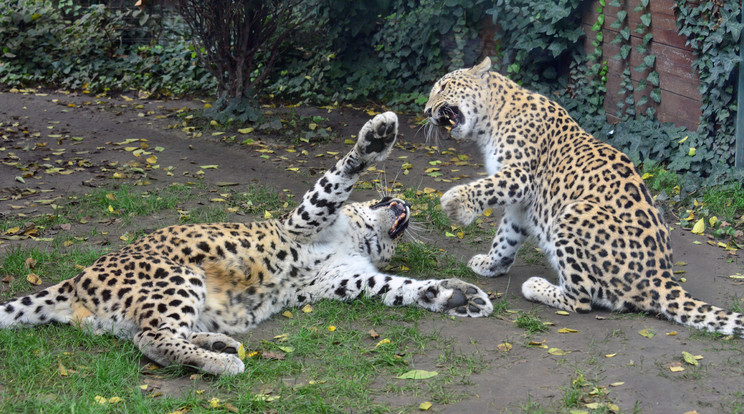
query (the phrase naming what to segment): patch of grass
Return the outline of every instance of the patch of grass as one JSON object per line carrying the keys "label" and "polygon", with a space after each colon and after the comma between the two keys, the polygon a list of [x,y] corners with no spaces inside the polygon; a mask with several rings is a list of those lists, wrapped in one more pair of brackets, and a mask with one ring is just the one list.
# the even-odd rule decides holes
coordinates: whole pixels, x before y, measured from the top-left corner
{"label": "patch of grass", "polygon": [[440,196],[437,192],[428,193],[421,190],[409,189],[403,190],[401,197],[411,204],[411,214],[413,219],[437,230],[443,231],[447,231],[451,230],[451,223],[442,209],[439,200]]}
{"label": "patch of grass", "polygon": [[515,321],[515,325],[518,327],[526,330],[528,334],[534,334],[547,331],[548,330],[548,326],[544,324],[542,320],[531,312],[520,312]]}
{"label": "patch of grass", "polygon": [[410,274],[417,278],[443,278],[444,275],[470,281],[478,281],[478,276],[468,268],[467,264],[443,250],[431,245],[420,242],[412,242],[408,243],[401,243],[397,246],[396,254],[387,269],[403,275]]}
{"label": "patch of grass", "polygon": [[[55,283],[74,276],[83,268],[91,264],[108,250],[101,248],[84,248],[79,245],[69,248],[46,251],[36,248],[10,247],[0,261],[0,270],[3,276],[10,276],[14,279],[7,284],[7,288],[0,293],[0,300],[6,300],[16,296],[32,287],[25,277],[30,273],[35,273],[40,277],[43,283]],[[36,263],[32,266],[26,265],[29,258]]]}
{"label": "patch of grass", "polygon": [[586,408],[587,404],[592,404],[591,412],[606,414],[617,412],[618,410],[617,406],[613,404],[609,396],[609,391],[596,380],[588,380],[582,371],[576,369],[574,378],[568,386],[563,388],[562,403],[566,409]]}
{"label": "patch of grass", "polygon": [[517,254],[517,256],[523,260],[526,264],[531,265],[539,265],[545,263],[545,257],[543,253],[537,249],[537,244],[531,239],[527,239],[523,244]]}

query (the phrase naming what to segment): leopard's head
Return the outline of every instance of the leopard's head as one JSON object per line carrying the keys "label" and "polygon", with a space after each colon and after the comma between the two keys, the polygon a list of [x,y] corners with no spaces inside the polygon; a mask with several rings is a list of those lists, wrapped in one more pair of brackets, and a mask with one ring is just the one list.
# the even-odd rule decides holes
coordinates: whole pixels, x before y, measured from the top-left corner
{"label": "leopard's head", "polygon": [[460,69],[449,73],[437,81],[430,92],[429,99],[425,107],[425,114],[432,125],[447,129],[454,138],[461,139],[477,140],[476,126],[487,110],[488,88],[489,70],[491,66],[490,58],[486,57],[480,64],[468,69]]}
{"label": "leopard's head", "polygon": [[349,203],[344,206],[343,212],[347,219],[348,225],[346,233],[348,237],[348,247],[368,257],[379,268],[389,263],[395,252],[395,248],[408,227],[411,211],[410,203],[400,199],[385,196],[382,200],[365,202]]}

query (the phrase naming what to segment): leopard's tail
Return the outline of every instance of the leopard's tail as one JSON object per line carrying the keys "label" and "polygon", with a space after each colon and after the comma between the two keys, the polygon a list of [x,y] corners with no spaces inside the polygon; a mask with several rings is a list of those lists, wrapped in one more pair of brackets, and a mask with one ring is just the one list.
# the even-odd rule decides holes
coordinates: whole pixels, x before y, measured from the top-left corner
{"label": "leopard's tail", "polygon": [[52,322],[68,323],[72,320],[73,314],[72,302],[75,291],[74,282],[71,278],[35,293],[0,304],[0,328],[4,328],[19,325],[31,325],[44,324]]}
{"label": "leopard's tail", "polygon": [[735,335],[744,338],[744,314],[729,311],[694,298],[675,281],[668,281],[666,285],[668,288],[666,296],[661,296],[659,300],[661,313],[678,323],[711,332],[716,332],[726,335]]}

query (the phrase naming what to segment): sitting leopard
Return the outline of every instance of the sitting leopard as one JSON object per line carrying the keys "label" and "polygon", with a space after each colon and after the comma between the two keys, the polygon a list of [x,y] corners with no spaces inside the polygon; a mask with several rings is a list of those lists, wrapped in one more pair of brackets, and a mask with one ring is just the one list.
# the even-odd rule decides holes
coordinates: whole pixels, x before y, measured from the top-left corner
{"label": "sitting leopard", "polygon": [[505,210],[489,252],[473,256],[467,265],[477,273],[489,277],[505,274],[510,268],[520,246],[528,236],[534,237],[559,275],[557,286],[540,277],[529,278],[521,287],[527,299],[568,311],[587,312],[595,305],[617,311],[631,310],[660,313],[679,323],[710,331],[741,336],[744,332],[744,315],[724,310],[693,298],[675,281],[669,231],[647,188],[628,156],[588,134],[557,103],[523,88],[500,74],[490,71],[490,58],[472,68],[453,71],[436,81],[424,111],[432,124],[450,129],[454,138],[476,141],[485,158],[485,165],[490,176],[449,189],[440,199],[443,209],[452,220],[464,226],[489,207],[504,206]]}
{"label": "sitting leopard", "polygon": [[406,201],[386,197],[380,201],[344,204],[360,174],[366,167],[387,157],[396,141],[398,122],[395,113],[386,112],[367,122],[360,131],[355,146],[316,182],[304,196],[300,205],[280,219],[250,223],[178,225],[162,229],[100,258],[76,276],[36,293],[0,305],[0,327],[54,322],[74,324],[95,334],[110,333],[132,340],[145,355],[161,365],[178,364],[195,367],[210,374],[237,374],[244,371],[244,363],[235,355],[241,344],[227,335],[244,333],[285,307],[299,306],[325,298],[349,301],[362,295],[377,296],[388,306],[417,305],[429,310],[459,316],[482,317],[490,314],[493,308],[488,296],[478,287],[456,279],[436,280],[417,280],[380,273],[377,269],[388,263],[409,222],[410,206]]}

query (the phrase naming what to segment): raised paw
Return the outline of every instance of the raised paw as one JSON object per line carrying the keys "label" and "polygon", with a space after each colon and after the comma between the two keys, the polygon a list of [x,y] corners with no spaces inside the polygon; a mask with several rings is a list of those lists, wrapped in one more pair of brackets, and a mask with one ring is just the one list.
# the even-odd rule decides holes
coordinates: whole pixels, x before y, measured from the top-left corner
{"label": "raised paw", "polygon": [[461,225],[468,225],[482,212],[476,209],[467,196],[467,188],[464,184],[459,186],[456,186],[444,193],[440,200],[440,203],[446,215],[455,223]]}
{"label": "raised paw", "polygon": [[476,286],[462,281],[458,279],[447,279],[442,281],[437,285],[430,286],[422,292],[422,304],[425,307],[434,311],[444,312],[450,315],[465,317],[484,317],[490,315],[493,310],[493,306],[487,294]]}
{"label": "raised paw", "polygon": [[502,276],[508,272],[514,260],[508,257],[504,257],[500,260],[495,262],[492,257],[486,254],[480,254],[472,257],[468,263],[468,267],[480,276],[491,277]]}
{"label": "raised paw", "polygon": [[365,124],[360,130],[357,143],[357,149],[361,158],[367,162],[375,162],[383,160],[388,156],[394,145],[397,136],[398,126],[398,119],[395,113],[389,111],[376,116]]}

